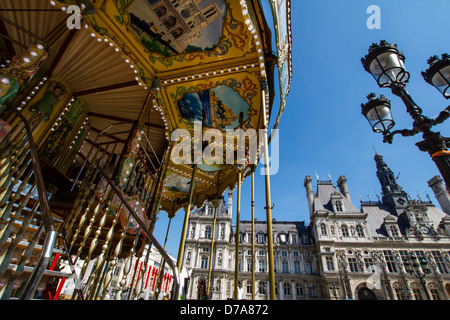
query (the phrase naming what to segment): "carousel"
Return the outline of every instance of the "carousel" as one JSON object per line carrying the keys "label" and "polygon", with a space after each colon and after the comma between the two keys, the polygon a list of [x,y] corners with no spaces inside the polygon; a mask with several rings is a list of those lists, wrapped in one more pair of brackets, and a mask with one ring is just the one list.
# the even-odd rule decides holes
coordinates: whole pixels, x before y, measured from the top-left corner
{"label": "carousel", "polygon": [[[260,0],[65,0],[46,1],[4,0],[0,5],[0,299],[57,299],[62,285],[70,275],[77,280],[72,299],[104,299],[119,259],[126,273],[132,272],[131,258],[149,253],[143,248],[154,247],[172,271],[171,299],[179,298],[181,266],[189,214],[195,207],[202,207],[206,201],[217,202],[227,190],[238,190],[238,215],[241,183],[253,173],[262,158],[267,165],[271,129],[277,128],[284,109],[292,75],[291,54],[290,1]],[[177,262],[173,261],[152,234],[159,214],[184,220]],[[137,276],[131,289],[123,282],[115,298],[120,299],[124,290],[133,291],[136,298],[142,292],[145,270]],[[266,208],[268,228],[271,228],[270,176],[266,165]],[[275,299],[273,255],[269,254],[269,280],[270,298]],[[73,268],[81,262],[81,269]]]}

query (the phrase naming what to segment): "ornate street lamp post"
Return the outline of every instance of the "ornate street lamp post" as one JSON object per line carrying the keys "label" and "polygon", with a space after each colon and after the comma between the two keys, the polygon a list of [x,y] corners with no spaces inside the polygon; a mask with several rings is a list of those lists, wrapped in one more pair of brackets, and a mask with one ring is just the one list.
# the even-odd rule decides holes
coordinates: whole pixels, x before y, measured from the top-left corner
{"label": "ornate street lamp post", "polygon": [[[367,119],[374,132],[381,132],[384,138],[383,142],[392,143],[394,135],[411,136],[421,133],[424,140],[416,144],[421,151],[428,152],[432,158],[446,183],[448,190],[450,186],[450,151],[447,150],[447,146],[450,142],[450,138],[442,137],[439,132],[434,132],[430,129],[438,124],[443,123],[450,115],[450,105],[445,109],[434,119],[424,116],[421,109],[413,100],[405,87],[410,76],[404,65],[405,56],[398,50],[397,46],[383,40],[379,43],[372,44],[367,55],[361,60],[366,71],[372,75],[381,88],[390,88],[393,94],[401,98],[405,105],[407,111],[414,121],[412,129],[389,131],[395,125],[391,112],[390,101],[382,95],[378,99],[375,94],[368,95],[368,102],[361,105],[363,114]],[[429,69],[422,73],[425,80],[439,90],[446,99],[450,99],[450,56],[444,53],[441,58],[435,56],[428,59]]]}
{"label": "ornate street lamp post", "polygon": [[406,262],[405,265],[406,271],[417,278],[420,282],[424,290],[428,300],[431,300],[431,298],[426,287],[425,277],[431,273],[431,271],[428,266],[428,264],[425,259],[421,257],[417,258],[414,254],[410,253],[410,261]]}

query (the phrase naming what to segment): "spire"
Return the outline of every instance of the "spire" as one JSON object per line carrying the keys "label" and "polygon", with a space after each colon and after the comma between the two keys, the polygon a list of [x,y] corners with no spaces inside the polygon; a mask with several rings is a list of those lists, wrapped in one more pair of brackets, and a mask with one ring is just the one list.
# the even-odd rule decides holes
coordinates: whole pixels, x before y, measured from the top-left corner
{"label": "spire", "polygon": [[375,153],[375,160],[377,169],[376,173],[378,178],[381,185],[382,193],[382,202],[390,205],[395,208],[399,208],[404,207],[408,204],[408,200],[407,195],[403,190],[403,189],[398,183],[393,172],[385,162],[380,154]]}
{"label": "spire", "polygon": [[382,188],[382,192],[383,196],[385,196],[391,193],[403,192],[403,190],[397,183],[395,176],[393,172],[384,161],[382,156],[376,152],[374,158],[376,163],[377,171],[376,173],[379,180]]}

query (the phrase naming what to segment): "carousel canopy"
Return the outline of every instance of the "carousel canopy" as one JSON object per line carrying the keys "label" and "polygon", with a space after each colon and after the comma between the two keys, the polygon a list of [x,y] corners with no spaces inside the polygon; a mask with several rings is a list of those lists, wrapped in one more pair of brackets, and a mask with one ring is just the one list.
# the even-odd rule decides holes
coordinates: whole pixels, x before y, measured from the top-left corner
{"label": "carousel canopy", "polygon": [[[204,151],[205,146],[202,139],[208,131],[222,137],[224,152],[237,153],[237,145],[226,145],[227,132],[239,129],[246,131],[253,129],[259,136],[259,130],[266,128],[272,114],[272,107],[275,95],[274,70],[277,65],[280,88],[280,105],[275,124],[277,128],[286,100],[292,75],[291,56],[290,1],[270,1],[275,29],[276,56],[272,47],[272,34],[266,21],[260,1],[256,0],[110,0],[63,0],[47,1],[5,0],[0,2],[0,44],[4,60],[10,59],[27,48],[29,44],[39,40],[48,47],[49,56],[42,63],[39,73],[60,83],[68,95],[84,106],[86,110],[87,135],[78,153],[79,161],[95,156],[88,151],[94,143],[109,152],[120,156],[130,143],[133,131],[140,132],[139,146],[148,157],[146,166],[154,174],[159,170],[164,169],[161,208],[172,216],[184,205],[190,186],[193,168],[191,158],[178,163],[172,155],[178,144],[185,140]],[[237,182],[236,161],[229,164],[221,154],[223,164],[211,163],[200,160],[197,164],[193,201],[194,205],[201,206],[205,200],[235,186]],[[247,141],[244,146],[249,150],[251,141]],[[52,121],[57,121],[57,115],[52,115]],[[199,124],[201,136],[197,131]],[[178,140],[173,139],[176,132]]]}

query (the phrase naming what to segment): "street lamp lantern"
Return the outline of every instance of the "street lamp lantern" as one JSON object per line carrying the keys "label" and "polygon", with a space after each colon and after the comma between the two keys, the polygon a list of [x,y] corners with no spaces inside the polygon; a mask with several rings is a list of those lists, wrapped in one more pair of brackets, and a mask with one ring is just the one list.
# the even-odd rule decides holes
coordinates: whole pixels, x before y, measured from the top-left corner
{"label": "street lamp lantern", "polygon": [[409,79],[409,74],[406,70],[404,62],[405,60],[403,53],[398,50],[397,45],[389,43],[383,40],[379,43],[375,43],[370,46],[368,54],[363,58],[361,60],[366,71],[370,73],[375,79],[380,87],[388,87],[394,84],[399,84],[397,83],[405,84]]}
{"label": "street lamp lantern", "polygon": [[[422,110],[414,101],[405,86],[410,76],[405,67],[405,56],[395,45],[383,40],[370,46],[368,54],[361,60],[366,71],[374,77],[380,87],[390,88],[393,94],[400,97],[406,107],[407,112],[413,120],[412,129],[390,131],[394,124],[390,108],[390,101],[383,96],[376,98],[375,94],[369,94],[367,103],[362,105],[362,112],[369,122],[374,132],[381,132],[383,136],[383,142],[392,143],[394,136],[398,134],[405,136],[412,136],[421,133],[424,140],[415,144],[421,151],[428,152],[441,174],[449,191],[450,191],[450,152],[448,148],[450,144],[450,138],[444,137],[439,133],[430,130],[435,126],[444,122],[450,117],[450,106],[440,112],[436,118],[431,118],[422,114]],[[449,54],[443,54],[439,59],[436,55],[428,60],[430,66],[428,70],[422,73],[426,81],[436,87],[446,98],[450,98],[450,58]]]}
{"label": "street lamp lantern", "polygon": [[366,117],[374,132],[385,132],[391,129],[395,124],[392,117],[390,101],[382,94],[378,99],[375,94],[372,93],[367,96],[368,102],[364,104],[361,104],[362,110],[362,114]]}
{"label": "street lamp lantern", "polygon": [[440,91],[446,99],[450,99],[450,55],[446,54],[442,54],[441,59],[437,56],[433,56],[428,59],[428,63],[430,66],[426,71],[422,72],[422,75],[427,82],[432,85]]}

